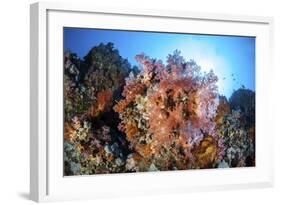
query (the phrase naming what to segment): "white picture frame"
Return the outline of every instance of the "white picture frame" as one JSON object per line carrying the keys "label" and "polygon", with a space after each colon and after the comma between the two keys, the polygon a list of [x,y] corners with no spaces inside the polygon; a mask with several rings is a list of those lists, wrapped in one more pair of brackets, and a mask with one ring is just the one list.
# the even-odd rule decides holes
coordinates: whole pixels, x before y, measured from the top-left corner
{"label": "white picture frame", "polygon": [[[194,191],[263,187],[273,187],[273,132],[270,128],[272,113],[266,111],[263,107],[270,107],[271,81],[273,38],[273,19],[269,17],[246,16],[176,11],[165,11],[116,8],[98,8],[93,4],[53,3],[40,2],[31,5],[30,22],[30,116],[31,123],[30,132],[30,199],[38,202],[58,200],[89,199],[104,197],[124,196],[144,194],[175,193]],[[168,31],[186,32],[193,33],[256,36],[256,46],[256,135],[257,139],[256,152],[256,168],[247,168],[174,171],[151,173],[146,173],[102,175],[75,177],[64,177],[62,169],[62,115],[62,70],[57,69],[62,63],[62,30],[63,26],[82,27],[92,27],[116,29]],[[97,24],[95,19],[99,20]]]}

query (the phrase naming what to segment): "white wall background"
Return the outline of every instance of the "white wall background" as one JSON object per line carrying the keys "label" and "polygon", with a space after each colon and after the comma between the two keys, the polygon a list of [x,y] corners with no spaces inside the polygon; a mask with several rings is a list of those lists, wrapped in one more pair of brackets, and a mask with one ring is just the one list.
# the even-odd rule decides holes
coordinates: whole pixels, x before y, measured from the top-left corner
{"label": "white wall background", "polygon": [[[2,0],[0,6],[0,107],[0,204],[33,204],[28,200],[29,186],[29,4],[36,1],[24,0]],[[278,0],[211,0],[130,0],[93,0],[89,2],[95,3],[101,6],[122,6],[126,7],[174,10],[179,10],[224,13],[269,16],[273,16],[275,21],[275,43],[274,47],[275,55],[275,69],[272,80],[275,80],[275,96],[271,96],[274,103],[274,122],[272,122],[272,128],[275,132],[275,178],[276,184],[274,188],[216,192],[192,193],[163,196],[151,196],[131,198],[122,198],[105,200],[76,202],[67,202],[63,204],[66,204],[132,204],[227,204],[280,204],[281,200],[281,156],[281,141],[279,135],[279,121],[281,114],[280,92],[281,86],[281,62],[280,58],[281,48],[280,40],[281,34],[281,12]],[[82,3],[85,0],[78,0]]]}

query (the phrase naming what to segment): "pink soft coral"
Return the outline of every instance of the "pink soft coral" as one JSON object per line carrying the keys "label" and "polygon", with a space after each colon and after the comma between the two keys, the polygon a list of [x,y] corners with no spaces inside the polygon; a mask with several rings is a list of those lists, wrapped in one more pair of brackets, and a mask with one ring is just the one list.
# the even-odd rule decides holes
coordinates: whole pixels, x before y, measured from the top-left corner
{"label": "pink soft coral", "polygon": [[194,160],[196,156],[191,151],[196,147],[203,145],[199,143],[205,138],[212,139],[212,148],[216,151],[212,153],[212,159],[203,159],[208,162],[220,158],[217,156],[220,148],[217,143],[219,140],[216,135],[214,118],[218,104],[218,95],[216,83],[218,79],[212,71],[208,73],[200,73],[200,67],[193,61],[186,61],[180,56],[178,50],[172,55],[169,54],[166,67],[161,61],[157,61],[149,58],[143,54],[135,56],[140,65],[141,71],[136,77],[130,76],[125,85],[123,95],[125,99],[120,101],[115,107],[121,119],[120,129],[126,133],[127,139],[131,144],[133,150],[137,152],[152,164],[155,164],[159,170],[180,169],[186,169],[206,165],[203,163],[194,165]]}

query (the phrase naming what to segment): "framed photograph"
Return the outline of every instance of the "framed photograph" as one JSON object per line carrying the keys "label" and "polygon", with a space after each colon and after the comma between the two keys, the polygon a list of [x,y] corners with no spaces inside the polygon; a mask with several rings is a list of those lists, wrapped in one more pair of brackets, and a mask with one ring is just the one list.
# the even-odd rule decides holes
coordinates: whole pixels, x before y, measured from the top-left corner
{"label": "framed photograph", "polygon": [[97,8],[93,5],[52,3],[37,3],[31,5],[31,70],[30,99],[31,105],[30,196],[33,201],[65,200],[134,195],[242,188],[268,187],[273,185],[273,137],[270,123],[272,114],[263,108],[270,107],[270,83],[272,64],[272,18],[265,17],[242,16],[174,11],[162,11],[116,8]]}

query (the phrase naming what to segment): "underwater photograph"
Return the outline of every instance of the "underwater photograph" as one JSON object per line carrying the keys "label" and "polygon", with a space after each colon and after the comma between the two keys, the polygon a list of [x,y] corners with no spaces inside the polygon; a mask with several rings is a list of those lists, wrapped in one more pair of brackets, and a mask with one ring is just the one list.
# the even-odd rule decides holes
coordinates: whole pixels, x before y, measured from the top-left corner
{"label": "underwater photograph", "polygon": [[218,35],[118,30],[64,27],[63,33],[64,49],[63,57],[64,123],[63,142],[64,176],[72,176],[102,174],[161,171],[255,167],[255,37],[243,36]]}

